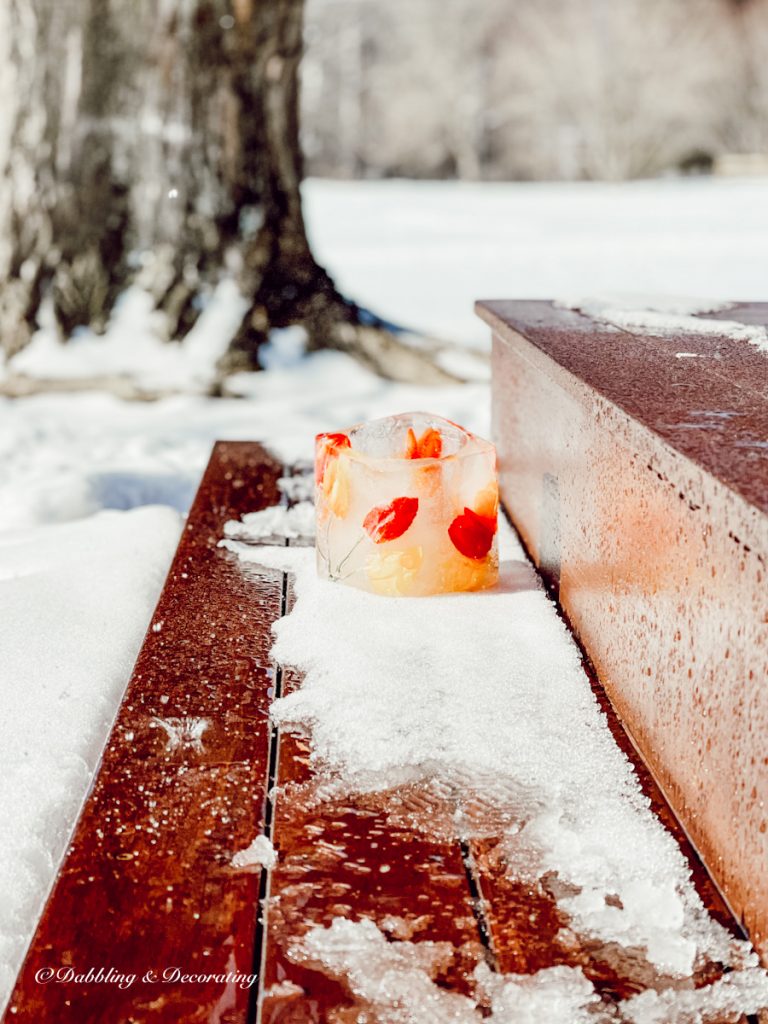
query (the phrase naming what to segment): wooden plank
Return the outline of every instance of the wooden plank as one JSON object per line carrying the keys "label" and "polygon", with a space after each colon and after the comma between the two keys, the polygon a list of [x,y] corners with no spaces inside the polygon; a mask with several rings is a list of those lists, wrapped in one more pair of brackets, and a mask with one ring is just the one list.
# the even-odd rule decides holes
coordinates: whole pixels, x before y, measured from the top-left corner
{"label": "wooden plank", "polygon": [[[264,994],[260,1019],[263,1024],[286,1024],[290,1021],[356,1020],[365,1010],[336,978],[296,961],[290,952],[312,926],[329,926],[336,917],[351,920],[371,919],[395,938],[451,942],[455,949],[454,957],[439,980],[446,987],[466,993],[472,989],[471,972],[484,954],[459,840],[436,834],[431,812],[440,808],[421,801],[423,794],[394,791],[380,794],[330,797],[318,791],[319,778],[310,762],[308,742],[298,734],[282,731],[279,741],[278,785],[272,838],[280,856],[270,878],[264,949]],[[295,674],[285,673],[284,692],[289,692],[301,682]],[[280,984],[288,980],[293,987]]]}
{"label": "wooden plank", "polygon": [[[503,973],[533,973],[543,968],[560,965],[579,967],[608,1005],[615,1004],[653,985],[654,968],[634,951],[624,954],[618,945],[583,940],[570,930],[567,917],[558,910],[555,890],[556,880],[532,886],[514,879],[514,866],[505,861],[499,838],[473,841],[470,845],[477,887],[483,898],[487,928],[497,967]],[[647,767],[624,730],[601,685],[585,665],[585,676],[606,719],[614,741],[632,764],[641,789],[649,801],[651,810],[675,839],[689,866],[692,883],[709,913],[735,937],[743,937],[742,932]],[[699,968],[695,980],[698,986],[722,977],[722,965],[708,964]],[[654,979],[663,985],[663,976]]]}
{"label": "wooden plank", "polygon": [[[161,980],[163,971],[175,968],[187,975],[251,974],[260,871],[235,871],[229,864],[233,852],[248,845],[263,824],[269,736],[267,718],[274,673],[269,660],[270,625],[281,613],[282,575],[242,570],[233,556],[217,547],[225,520],[277,502],[281,467],[255,444],[221,443],[216,446],[187,521],[173,564],[106,748],[96,782],[82,812],[70,848],[27,955],[4,1020],[79,1024],[108,1021],[245,1022],[249,990],[217,977],[187,983]],[[37,981],[41,969],[72,968],[76,974],[103,967],[137,979],[124,989],[114,983]],[[158,980],[143,980],[151,970]]]}
{"label": "wooden plank", "polygon": [[[503,498],[533,558],[550,583],[620,717],[713,876],[764,959],[768,961],[768,762],[763,743],[768,730],[768,601],[765,581],[768,565],[768,359],[745,342],[687,334],[674,338],[636,337],[542,302],[480,304],[479,312],[493,328],[493,418]],[[751,323],[768,323],[768,306],[751,306],[745,312]],[[697,350],[707,358],[677,359],[676,352]]]}

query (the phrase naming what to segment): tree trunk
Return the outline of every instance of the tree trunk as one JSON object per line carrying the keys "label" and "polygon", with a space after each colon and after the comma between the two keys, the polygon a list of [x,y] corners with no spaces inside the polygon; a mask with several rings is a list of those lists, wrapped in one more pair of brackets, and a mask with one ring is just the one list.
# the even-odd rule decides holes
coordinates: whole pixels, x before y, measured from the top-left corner
{"label": "tree trunk", "polygon": [[315,261],[306,238],[299,188],[302,175],[298,117],[298,69],[302,48],[303,0],[0,0],[0,65],[7,63],[4,122],[0,126],[0,231],[0,335],[0,343],[10,355],[29,339],[42,298],[48,296],[63,338],[83,324],[103,331],[118,294],[134,281],[149,291],[164,314],[168,337],[181,338],[195,321],[201,293],[226,272],[235,273],[251,306],[224,362],[226,370],[255,367],[258,349],[272,328],[302,323],[314,348],[326,345],[349,350],[388,375],[450,380],[423,349],[409,347],[379,324],[363,323],[359,310],[341,297],[327,273]]}

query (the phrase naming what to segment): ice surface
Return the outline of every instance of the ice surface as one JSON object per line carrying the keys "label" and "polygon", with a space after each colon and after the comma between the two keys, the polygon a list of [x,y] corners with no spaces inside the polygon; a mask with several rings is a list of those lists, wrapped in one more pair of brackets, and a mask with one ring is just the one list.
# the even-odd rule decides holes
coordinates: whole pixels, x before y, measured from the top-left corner
{"label": "ice surface", "polygon": [[271,869],[277,862],[277,853],[271,841],[264,835],[257,835],[247,848],[236,852],[231,859],[232,866],[236,868],[243,868],[253,866],[259,866]]}
{"label": "ice surface", "polygon": [[124,689],[178,537],[179,516],[168,508],[146,508],[127,513],[103,512],[80,522],[0,534],[0,684],[3,712],[0,718],[0,977],[0,1006],[7,994],[60,859]]}
{"label": "ice surface", "polygon": [[[534,881],[553,871],[563,884],[559,904],[577,933],[632,950],[641,949],[662,974],[685,978],[706,959],[742,965],[747,954],[704,909],[690,881],[688,867],[676,843],[651,812],[630,765],[616,745],[583,673],[579,653],[545,593],[539,587],[510,531],[501,534],[502,569],[497,590],[394,602],[317,579],[311,549],[249,548],[233,543],[241,558],[297,574],[294,611],[275,625],[275,658],[306,673],[302,688],[274,703],[272,715],[278,724],[310,731],[314,763],[351,792],[386,790],[405,782],[443,780],[469,799],[491,784],[512,794],[514,820],[505,826],[505,856],[515,877]],[[482,835],[483,822],[463,808],[460,796],[454,820],[465,835]]]}

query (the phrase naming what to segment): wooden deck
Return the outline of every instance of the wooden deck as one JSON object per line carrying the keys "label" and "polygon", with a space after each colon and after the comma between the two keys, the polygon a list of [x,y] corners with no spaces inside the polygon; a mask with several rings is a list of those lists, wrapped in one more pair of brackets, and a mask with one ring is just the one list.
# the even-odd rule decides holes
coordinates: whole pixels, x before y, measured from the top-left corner
{"label": "wooden deck", "polygon": [[[430,836],[428,822],[441,808],[414,805],[398,815],[392,794],[340,801],[314,799],[315,782],[302,738],[274,732],[267,721],[270,700],[301,682],[270,663],[270,626],[292,603],[291,581],[278,573],[241,568],[234,556],[217,546],[225,521],[281,500],[277,482],[285,470],[254,443],[219,443],[214,450],[85,807],[13,993],[3,1021],[66,1024],[197,1022],[286,1024],[361,1020],[354,996],[328,974],[292,960],[291,945],[313,924],[330,924],[335,917],[370,918],[397,936],[401,927],[416,940],[446,940],[455,948],[439,982],[448,989],[469,991],[473,967],[481,957],[496,971],[526,972],[557,964],[579,964],[609,1001],[645,987],[637,965],[610,963],[603,949],[564,943],[554,895],[543,885],[531,888],[508,879],[493,840],[466,844],[451,835]],[[699,861],[598,689],[616,738],[635,763],[654,808],[679,839],[705,902],[720,919],[734,926]],[[261,832],[270,837],[281,855],[274,869],[233,869],[230,858]],[[76,977],[100,966],[136,978],[130,985]],[[223,977],[234,972],[255,978],[250,987]],[[198,980],[163,979],[163,971],[175,969]],[[48,976],[62,969],[75,973],[71,981]],[[420,828],[412,825],[416,812],[423,816]]]}

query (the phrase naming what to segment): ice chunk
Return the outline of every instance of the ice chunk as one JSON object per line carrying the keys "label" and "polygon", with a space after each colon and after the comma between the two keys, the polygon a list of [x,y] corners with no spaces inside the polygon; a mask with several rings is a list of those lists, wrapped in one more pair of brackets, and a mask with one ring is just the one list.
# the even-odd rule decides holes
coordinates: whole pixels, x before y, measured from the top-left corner
{"label": "ice chunk", "polygon": [[341,432],[318,434],[315,459],[317,530],[317,572],[325,578],[386,596],[419,597],[447,592],[480,590],[494,585],[498,577],[497,523],[498,499],[495,450],[491,444],[450,421],[425,413],[405,413],[357,425]]}
{"label": "ice chunk", "polygon": [[248,847],[235,853],[232,858],[231,863],[234,868],[243,868],[253,866],[259,866],[270,869],[277,863],[277,853],[272,843],[264,834],[256,836]]}

